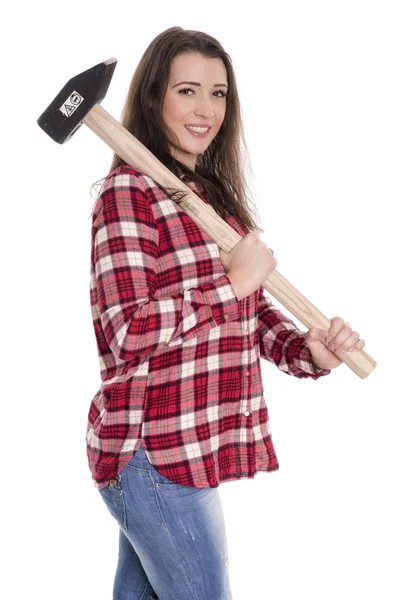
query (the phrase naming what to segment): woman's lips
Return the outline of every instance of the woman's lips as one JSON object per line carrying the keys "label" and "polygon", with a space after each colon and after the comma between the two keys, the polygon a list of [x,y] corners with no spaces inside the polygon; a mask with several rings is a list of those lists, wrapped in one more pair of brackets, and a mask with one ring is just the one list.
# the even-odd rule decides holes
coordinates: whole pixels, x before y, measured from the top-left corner
{"label": "woman's lips", "polygon": [[205,138],[209,133],[211,129],[212,128],[208,129],[205,133],[200,133],[192,130],[186,127],[185,128],[189,133],[195,137],[201,138]]}

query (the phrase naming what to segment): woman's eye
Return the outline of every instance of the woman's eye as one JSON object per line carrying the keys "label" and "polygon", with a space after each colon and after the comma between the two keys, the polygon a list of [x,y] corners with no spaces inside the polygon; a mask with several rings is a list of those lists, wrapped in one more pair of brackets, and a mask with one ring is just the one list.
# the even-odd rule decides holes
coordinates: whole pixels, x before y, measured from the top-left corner
{"label": "woman's eye", "polygon": [[[184,88],[179,91],[179,93],[184,95],[189,95],[187,94],[183,94],[185,92],[193,92],[193,90],[189,88]],[[221,95],[217,97],[224,97],[226,96],[226,92],[222,90],[218,90],[214,93],[218,94],[222,94]]]}

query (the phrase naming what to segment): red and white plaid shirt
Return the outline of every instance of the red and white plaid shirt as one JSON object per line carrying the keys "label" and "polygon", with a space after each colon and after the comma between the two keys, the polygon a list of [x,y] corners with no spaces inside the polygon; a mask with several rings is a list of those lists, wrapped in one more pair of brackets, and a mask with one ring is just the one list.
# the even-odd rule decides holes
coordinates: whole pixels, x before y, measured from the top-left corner
{"label": "red and white plaid shirt", "polygon": [[[290,376],[317,379],[332,372],[314,366],[302,331],[273,305],[262,287],[239,301],[222,265],[218,245],[145,174],[127,165],[114,170],[106,179],[92,216],[90,301],[100,363],[101,385],[90,403],[86,436],[88,462],[95,488],[102,488],[123,469],[139,446],[143,444],[151,464],[163,475],[176,483],[198,487],[216,487],[222,482],[243,478],[253,478],[256,472],[277,470],[279,466],[270,433],[268,412],[263,395],[260,356]],[[251,231],[230,214],[226,220],[241,236]],[[209,204],[203,187],[188,179],[185,184]]]}

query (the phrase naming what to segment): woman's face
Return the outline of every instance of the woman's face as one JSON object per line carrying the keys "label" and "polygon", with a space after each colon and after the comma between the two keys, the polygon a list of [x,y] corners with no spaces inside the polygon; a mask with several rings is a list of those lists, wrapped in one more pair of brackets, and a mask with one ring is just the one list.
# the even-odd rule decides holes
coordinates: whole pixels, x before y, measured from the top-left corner
{"label": "woman's face", "polygon": [[[170,144],[170,150],[173,156],[194,171],[198,154],[203,154],[217,134],[224,120],[226,109],[226,95],[228,87],[226,68],[221,58],[208,58],[198,53],[184,53],[175,57],[171,63],[170,76],[164,100],[162,113],[164,120],[178,138],[179,144],[167,134]],[[210,127],[204,137],[198,137],[186,128],[189,125],[205,126]]]}

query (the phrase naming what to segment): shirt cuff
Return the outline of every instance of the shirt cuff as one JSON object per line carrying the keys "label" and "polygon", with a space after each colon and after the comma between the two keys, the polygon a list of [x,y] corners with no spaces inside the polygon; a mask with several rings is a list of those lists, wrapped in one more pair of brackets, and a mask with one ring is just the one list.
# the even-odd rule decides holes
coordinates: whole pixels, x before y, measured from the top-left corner
{"label": "shirt cuff", "polygon": [[310,351],[308,347],[304,341],[305,332],[299,332],[299,337],[302,338],[302,343],[297,344],[295,354],[293,361],[296,366],[303,371],[314,377],[314,379],[327,375],[331,373],[331,369],[323,369],[317,366],[312,360],[312,356]]}
{"label": "shirt cuff", "polygon": [[236,295],[233,287],[226,273],[218,278],[213,280],[202,286],[202,288],[211,307],[214,320],[217,326],[229,321],[240,319],[241,316],[240,303]]}

